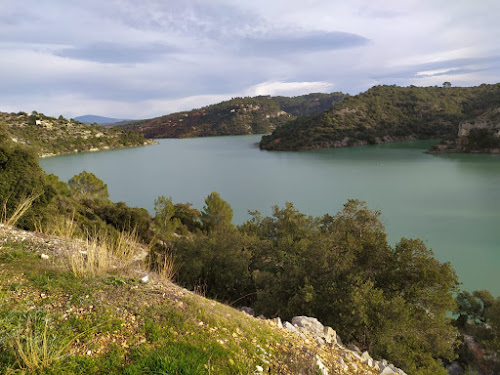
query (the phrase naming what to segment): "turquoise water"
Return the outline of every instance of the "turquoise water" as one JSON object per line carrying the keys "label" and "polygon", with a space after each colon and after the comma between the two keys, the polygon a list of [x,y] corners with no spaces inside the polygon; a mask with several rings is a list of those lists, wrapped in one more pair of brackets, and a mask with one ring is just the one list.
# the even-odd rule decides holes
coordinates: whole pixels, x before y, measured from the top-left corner
{"label": "turquoise water", "polygon": [[487,289],[500,296],[500,186],[500,155],[431,155],[423,153],[433,142],[425,141],[329,150],[301,152],[269,152],[259,150],[257,144],[261,136],[240,136],[190,139],[167,139],[154,146],[61,156],[40,160],[41,166],[49,173],[54,173],[65,181],[84,170],[94,173],[108,184],[111,199],[152,210],[154,199],[160,195],[172,196],[174,202],[192,202],[196,208],[203,208],[203,198],[215,190],[234,207],[234,223],[241,223],[248,219],[247,210],[258,210],[267,215],[271,213],[271,206],[291,201],[302,211],[312,215],[335,214],[349,198],[365,200],[370,208],[380,210],[391,244],[403,236],[423,238],[441,261],[451,261],[466,289]]}

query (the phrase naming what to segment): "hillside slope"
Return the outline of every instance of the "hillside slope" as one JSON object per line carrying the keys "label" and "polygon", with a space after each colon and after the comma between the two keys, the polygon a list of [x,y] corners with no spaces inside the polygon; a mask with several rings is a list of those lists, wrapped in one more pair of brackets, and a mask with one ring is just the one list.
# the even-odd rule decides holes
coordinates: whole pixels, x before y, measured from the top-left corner
{"label": "hillside slope", "polygon": [[95,248],[87,243],[20,230],[0,224],[0,352],[0,373],[46,374],[142,374],[146,373],[187,374],[405,374],[385,361],[375,361],[367,354],[345,348],[334,331],[311,318],[298,317],[294,326],[274,320],[259,319],[181,288],[160,277],[161,273],[150,272],[143,266],[139,257],[130,257],[128,262],[115,262],[103,273],[76,273],[84,267],[75,260],[84,259],[89,262]]}
{"label": "hillside slope", "polygon": [[252,98],[236,98],[213,105],[189,111],[181,112],[146,120],[124,122],[115,124],[130,129],[135,129],[149,138],[176,138],[230,135],[259,134],[267,133],[298,116],[320,113],[331,107],[333,103],[341,101],[344,97],[343,93],[321,94],[317,93],[292,98],[286,97],[261,96]]}
{"label": "hillside slope", "polygon": [[500,153],[500,107],[493,107],[486,110],[473,118],[460,123],[456,137],[444,140],[439,144],[433,147],[429,152],[434,153]]}
{"label": "hillside slope", "polygon": [[319,115],[299,118],[275,130],[272,135],[263,137],[259,147],[268,150],[309,150],[383,143],[415,139],[426,139],[452,137],[456,136],[460,122],[478,115],[488,108],[500,104],[500,84],[475,87],[417,87],[377,86],[359,95],[348,97],[340,103],[335,104],[333,108]]}
{"label": "hillside slope", "polygon": [[46,116],[40,113],[34,112],[30,114],[24,112],[14,113],[8,113],[0,112],[0,125],[5,125],[14,142],[29,146],[35,150],[40,157],[50,156],[59,154],[100,150],[153,144],[141,134],[132,131],[85,124],[77,121],[65,119],[61,116],[57,118]]}

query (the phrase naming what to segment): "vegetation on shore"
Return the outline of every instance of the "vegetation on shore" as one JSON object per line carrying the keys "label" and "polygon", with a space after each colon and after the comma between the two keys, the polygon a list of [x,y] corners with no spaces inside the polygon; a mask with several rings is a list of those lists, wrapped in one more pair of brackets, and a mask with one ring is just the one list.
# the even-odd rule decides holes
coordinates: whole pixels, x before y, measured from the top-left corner
{"label": "vegetation on shore", "polygon": [[[4,373],[83,373],[144,373],[148,368],[152,371],[198,373],[249,373],[253,369],[244,366],[262,366],[262,348],[278,364],[270,371],[276,373],[316,373],[314,362],[302,360],[300,345],[251,320],[247,321],[231,309],[208,301],[191,300],[176,287],[147,288],[137,280],[147,271],[157,280],[173,279],[183,286],[233,306],[248,306],[270,318],[278,316],[286,320],[295,315],[312,315],[333,328],[348,342],[354,343],[377,358],[386,358],[410,374],[447,374],[442,362],[457,359],[463,367],[498,369],[500,322],[497,317],[500,301],[483,292],[473,294],[459,293],[457,276],[449,263],[439,263],[421,240],[402,238],[394,247],[389,244],[378,212],[355,200],[349,200],[337,214],[313,218],[300,212],[290,203],[283,207],[275,207],[272,217],[262,217],[259,212],[253,212],[249,221],[237,227],[232,224],[232,208],[215,191],[206,197],[204,209],[199,211],[187,203],[174,203],[171,198],[161,196],[156,200],[154,218],[145,210],[110,201],[105,183],[91,173],[83,172],[65,183],[43,173],[33,151],[13,142],[5,129],[0,135],[0,198],[3,221],[27,229],[77,239],[66,251],[52,251],[47,265],[35,261],[45,250],[48,242],[44,239],[33,248],[22,240],[4,240],[0,252],[0,326],[0,362]],[[482,350],[482,358],[471,350],[467,335],[477,334],[476,346]],[[246,341],[257,334],[256,343]],[[458,319],[449,318],[454,311]]]}
{"label": "vegetation on shore", "polygon": [[49,156],[67,153],[93,151],[117,148],[138,146],[152,143],[146,140],[142,134],[129,130],[113,128],[105,128],[96,124],[89,125],[73,120],[68,120],[61,116],[57,118],[48,116],[34,111],[30,114],[24,112],[14,113],[8,113],[0,112],[0,126],[6,128],[11,139],[16,143],[28,146],[34,150],[38,156]]}
{"label": "vegetation on shore", "polygon": [[413,139],[457,139],[459,124],[463,121],[474,119],[492,108],[500,107],[500,84],[488,85],[484,84],[477,87],[451,87],[447,85],[440,87],[418,87],[376,86],[359,95],[346,97],[343,101],[336,104],[330,110],[318,115],[298,118],[273,131],[271,135],[263,137],[260,145],[261,149],[283,151],[320,149],[382,143]]}
{"label": "vegetation on shore", "polygon": [[320,113],[332,107],[334,103],[341,101],[346,96],[341,93],[324,94],[320,93],[316,93],[295,97],[279,97],[265,96],[238,98],[197,109],[172,114],[146,120],[130,121],[114,124],[125,128],[134,129],[150,138],[178,138],[232,135],[261,134],[268,133],[286,122],[299,116]]}

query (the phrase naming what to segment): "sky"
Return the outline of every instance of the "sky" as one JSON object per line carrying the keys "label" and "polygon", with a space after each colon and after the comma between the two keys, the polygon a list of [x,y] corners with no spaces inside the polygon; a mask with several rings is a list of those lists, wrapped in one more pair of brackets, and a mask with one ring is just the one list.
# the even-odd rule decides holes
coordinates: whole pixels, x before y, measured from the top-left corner
{"label": "sky", "polygon": [[432,86],[448,81],[457,87],[500,82],[500,1],[494,0],[245,0],[0,0],[0,112],[35,111],[55,116],[73,117],[88,114],[130,119],[147,118],[199,107],[240,96],[273,95],[295,96],[313,92],[343,92],[353,95],[380,84]]}

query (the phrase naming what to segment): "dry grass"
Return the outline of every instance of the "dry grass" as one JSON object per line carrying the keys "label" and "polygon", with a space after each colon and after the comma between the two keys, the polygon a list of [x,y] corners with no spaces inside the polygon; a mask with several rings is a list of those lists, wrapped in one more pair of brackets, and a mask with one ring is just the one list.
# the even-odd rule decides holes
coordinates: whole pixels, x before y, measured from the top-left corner
{"label": "dry grass", "polygon": [[30,372],[49,367],[54,362],[59,360],[69,354],[68,348],[75,339],[56,340],[48,335],[47,331],[48,325],[48,319],[35,316],[33,317],[28,317],[25,328],[22,334],[16,336],[11,344],[17,357],[19,368]]}
{"label": "dry grass", "polygon": [[90,235],[84,240],[77,241],[73,242],[72,250],[68,256],[68,263],[72,272],[76,276],[82,277],[91,276],[101,276],[119,268],[123,274],[128,266],[133,265],[143,268],[141,264],[138,265],[134,262],[138,261],[138,253],[141,246],[135,230],[130,233],[125,231],[119,232],[117,236],[113,236],[104,231]]}
{"label": "dry grass", "polygon": [[153,269],[158,279],[159,279],[163,282],[167,283],[172,282],[175,275],[177,271],[174,261],[172,253],[164,253],[163,260],[159,259],[154,263]]}
{"label": "dry grass", "polygon": [[30,208],[35,200],[42,194],[40,193],[34,194],[20,201],[16,208],[10,216],[8,216],[7,209],[7,201],[3,202],[2,211],[0,215],[0,222],[8,226],[14,226],[19,220]]}
{"label": "dry grass", "polygon": [[77,225],[74,219],[74,211],[71,218],[66,217],[62,216],[58,216],[54,218],[47,224],[45,228],[40,227],[36,229],[39,231],[46,234],[53,235],[63,238],[68,239],[72,239],[76,237],[77,229]]}

